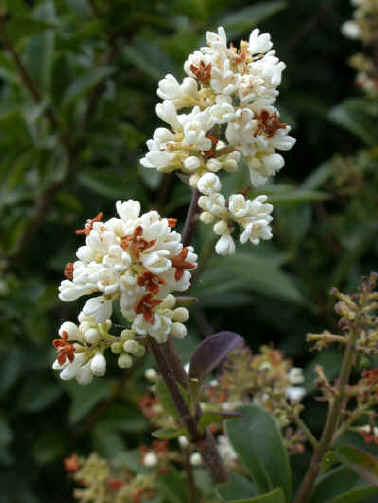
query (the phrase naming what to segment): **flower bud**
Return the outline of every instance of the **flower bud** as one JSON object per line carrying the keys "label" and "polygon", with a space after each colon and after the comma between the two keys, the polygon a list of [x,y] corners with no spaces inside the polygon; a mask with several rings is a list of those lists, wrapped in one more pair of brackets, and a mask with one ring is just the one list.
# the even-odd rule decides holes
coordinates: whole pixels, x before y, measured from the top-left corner
{"label": "flower bud", "polygon": [[217,254],[223,255],[227,255],[231,254],[235,252],[235,244],[231,235],[229,234],[225,234],[217,241],[215,249]]}
{"label": "flower bud", "polygon": [[133,359],[132,358],[129,354],[125,353],[122,353],[118,359],[118,366],[123,369],[132,367],[133,363]]}
{"label": "flower bud", "polygon": [[180,338],[180,339],[184,338],[187,334],[187,330],[185,325],[181,323],[177,322],[172,323],[171,334],[174,337]]}
{"label": "flower bud", "polygon": [[102,353],[96,353],[94,357],[92,359],[90,364],[90,368],[92,372],[95,376],[102,376],[105,374],[106,368],[106,362],[105,358]]}
{"label": "flower bud", "polygon": [[118,354],[122,352],[122,344],[119,342],[115,342],[110,346],[111,351],[115,354]]}
{"label": "flower bud", "polygon": [[99,332],[95,329],[93,328],[91,328],[85,332],[85,337],[86,341],[90,344],[95,344],[99,341],[100,337],[100,336]]}
{"label": "flower bud", "polygon": [[151,468],[157,465],[158,459],[155,453],[153,452],[148,452],[143,458],[143,465]]}
{"label": "flower bud", "polygon": [[189,310],[184,307],[179,307],[174,310],[172,319],[174,320],[172,321],[182,322],[180,323],[186,322],[189,318]]}
{"label": "flower bud", "polygon": [[123,345],[123,350],[128,353],[135,354],[138,350],[139,344],[134,340],[127,340]]}
{"label": "flower bud", "polygon": [[214,222],[215,217],[210,213],[205,211],[201,213],[200,218],[201,221],[206,224],[210,224]]}
{"label": "flower bud", "polygon": [[145,374],[144,374],[146,379],[153,382],[156,380],[157,376],[157,372],[152,368],[148,368],[150,369],[146,369]]}
{"label": "flower bud", "polygon": [[182,435],[178,437],[178,441],[180,446],[182,449],[186,449],[189,445],[189,442],[186,436],[184,435]]}
{"label": "flower bud", "polygon": [[223,235],[223,234],[227,233],[228,229],[227,223],[223,220],[221,220],[216,223],[213,228],[214,232],[219,235]]}
{"label": "flower bud", "polygon": [[191,454],[190,459],[190,464],[193,466],[197,466],[201,465],[202,461],[201,453],[195,452]]}

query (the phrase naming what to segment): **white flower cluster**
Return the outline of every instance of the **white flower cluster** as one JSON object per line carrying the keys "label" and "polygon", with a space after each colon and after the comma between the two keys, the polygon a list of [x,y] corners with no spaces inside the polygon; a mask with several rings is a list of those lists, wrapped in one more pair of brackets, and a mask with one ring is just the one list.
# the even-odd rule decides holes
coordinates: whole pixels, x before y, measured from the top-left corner
{"label": "white flower cluster", "polygon": [[350,65],[358,71],[356,82],[367,94],[376,97],[378,93],[378,78],[377,65],[374,56],[369,55],[369,49],[371,49],[370,53],[374,54],[374,49],[378,42],[378,32],[377,28],[378,18],[378,0],[351,0],[351,3],[356,7],[353,14],[353,19],[346,21],[342,27],[342,31],[345,36],[352,39],[359,39],[363,44],[365,49],[365,53],[356,53],[350,59]]}
{"label": "white flower cluster", "polygon": [[[238,50],[232,46],[228,47],[224,29],[220,26],[217,33],[207,32],[207,46],[189,55],[184,67],[188,76],[181,84],[170,74],[159,82],[157,93],[164,101],[156,106],[156,113],[171,128],[158,128],[147,144],[149,151],[141,161],[142,166],[168,173],[178,170],[188,176],[189,184],[214,200],[206,206],[219,204],[225,208],[227,204],[220,192],[221,184],[217,172],[224,170],[231,173],[237,170],[242,159],[248,167],[252,185],[257,186],[263,184],[283,167],[285,159],[275,150],[290,150],[296,140],[288,135],[291,127],[279,121],[279,114],[274,105],[285,64],[276,57],[269,33],[262,34],[256,29],[251,33],[248,42],[242,41]],[[241,242],[249,240],[255,243],[272,235],[266,230],[272,217],[268,216],[261,227],[254,225],[253,233],[249,222],[243,228]],[[232,228],[228,223],[216,252],[232,253],[235,247],[231,235]],[[207,214],[202,221],[213,221],[218,215],[205,208]],[[184,113],[179,113],[182,108],[189,109]],[[230,215],[229,220],[236,220]]]}
{"label": "white flower cluster", "polygon": [[203,211],[200,218],[205,223],[210,224],[216,222],[213,227],[214,232],[220,236],[215,248],[216,252],[221,255],[227,255],[235,252],[235,244],[231,234],[233,230],[233,222],[237,223],[242,230],[239,241],[243,244],[249,241],[255,245],[259,244],[260,240],[270,239],[272,235],[270,224],[273,218],[271,214],[273,210],[273,205],[266,203],[267,196],[261,195],[252,200],[248,200],[241,194],[234,194],[230,196],[227,206],[224,196],[211,188],[218,185],[212,181],[213,174],[208,174],[203,176],[200,182],[201,191],[204,195],[199,198],[198,204]]}
{"label": "white flower cluster", "polygon": [[[184,324],[190,315],[185,307],[175,307],[176,299],[170,292],[183,292],[189,288],[191,272],[197,265],[197,257],[192,248],[183,246],[180,234],[172,230],[176,220],[163,218],[154,210],[140,216],[140,203],[131,200],[126,202],[117,202],[116,206],[119,217],[102,222],[102,213],[87,222],[84,229],[76,232],[86,235],[86,244],[78,249],[76,262],[67,264],[65,271],[66,278],[59,287],[59,298],[64,301],[73,301],[83,296],[95,293],[101,294],[87,300],[79,317],[79,327],[69,321],[63,324],[59,332],[61,338],[53,341],[59,355],[53,367],[60,370],[62,379],[76,378],[79,382],[89,382],[90,376],[104,374],[106,365],[103,353],[108,346],[115,353],[120,354],[118,364],[122,369],[132,366],[132,356],[142,356],[145,347],[134,339],[149,335],[160,343],[167,341],[169,336],[185,337],[187,331]],[[111,324],[112,307],[114,301],[119,302],[121,313],[131,325],[131,329],[122,331],[120,338],[108,334]]]}

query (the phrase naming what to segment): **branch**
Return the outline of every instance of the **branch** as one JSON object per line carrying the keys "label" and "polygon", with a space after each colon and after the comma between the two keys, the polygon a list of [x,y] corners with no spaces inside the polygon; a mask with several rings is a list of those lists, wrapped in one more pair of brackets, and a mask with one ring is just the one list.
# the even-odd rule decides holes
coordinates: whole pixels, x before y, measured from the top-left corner
{"label": "branch", "polygon": [[197,416],[201,416],[196,410],[196,419],[191,414],[189,408],[185,401],[177,384],[177,380],[168,355],[163,344],[159,344],[152,338],[150,338],[149,344],[155,358],[159,370],[170,392],[174,404],[178,412],[183,425],[187,428],[190,438],[192,442],[200,452],[203,460],[212,477],[213,483],[220,483],[227,480],[227,474],[224,468],[223,462],[220,456],[213,436],[208,429],[203,435],[199,430],[197,424]]}
{"label": "branch", "polygon": [[196,216],[198,209],[198,200],[201,194],[197,188],[194,189],[190,205],[188,211],[183,231],[182,236],[182,240],[184,247],[188,246],[191,242],[194,230],[196,223]]}
{"label": "branch", "polygon": [[351,333],[349,337],[344,355],[342,367],[336,389],[335,397],[330,405],[325,427],[318,445],[314,452],[307,472],[305,478],[294,499],[294,503],[303,503],[307,502],[312,493],[316,479],[321,469],[321,465],[323,457],[333,443],[334,437],[345,396],[345,388],[349,380],[352,368],[354,357],[354,344],[357,336],[355,333]]}

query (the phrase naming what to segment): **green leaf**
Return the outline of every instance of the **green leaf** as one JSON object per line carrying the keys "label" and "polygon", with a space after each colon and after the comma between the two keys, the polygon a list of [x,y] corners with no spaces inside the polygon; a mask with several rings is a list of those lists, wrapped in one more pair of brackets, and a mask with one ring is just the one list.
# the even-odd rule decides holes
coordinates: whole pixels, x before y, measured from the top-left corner
{"label": "green leaf", "polygon": [[71,424],[81,420],[86,416],[95,405],[109,397],[111,392],[110,383],[104,380],[97,379],[87,386],[78,386],[77,383],[70,382],[66,384],[66,386],[72,398],[72,402],[69,409],[68,417]]}
{"label": "green leaf", "polygon": [[329,499],[333,498],[346,491],[348,491],[356,486],[360,480],[359,475],[344,466],[338,466],[338,467],[322,474],[317,480],[313,494],[311,498],[311,503],[323,503]]}
{"label": "green leaf", "polygon": [[179,437],[180,435],[184,435],[187,434],[187,430],[184,428],[180,429],[168,428],[160,428],[151,433],[153,434],[152,435],[157,438],[163,440],[167,439],[171,439]]}
{"label": "green leaf", "polygon": [[175,418],[178,418],[178,413],[174,404],[167,386],[164,380],[160,377],[156,382],[155,388],[155,392],[158,398],[166,413],[170,415]]}
{"label": "green leaf", "polygon": [[[42,94],[49,91],[51,84],[51,73],[54,54],[55,42],[55,34],[53,30],[47,30],[42,33],[34,35],[29,39],[25,57],[25,62],[31,76],[39,90]],[[54,3],[50,1],[42,2],[35,11],[35,17],[38,21],[47,22],[54,22],[56,19]]]}
{"label": "green leaf", "polygon": [[327,503],[365,503],[366,499],[378,494],[378,487],[374,486],[368,486],[364,487],[355,488],[332,499],[327,501]]}
{"label": "green leaf", "polygon": [[220,18],[217,22],[217,26],[223,26],[226,31],[230,31],[232,37],[238,36],[244,32],[249,30],[254,27],[259,23],[264,20],[283,10],[286,6],[286,2],[280,1],[272,1],[268,2],[261,2],[251,6],[239,9],[234,13]]}
{"label": "green leaf", "polygon": [[260,255],[252,249],[250,252],[238,252],[232,255],[226,257],[214,256],[208,263],[206,268],[201,275],[201,282],[194,286],[192,294],[199,297],[202,302],[206,302],[207,298],[211,299],[213,295],[227,292],[235,290],[240,292],[240,290],[256,292],[265,296],[269,296],[292,302],[300,303],[304,302],[303,296],[297,288],[289,274],[280,270],[279,266],[280,264],[276,257]]}
{"label": "green leaf", "polygon": [[268,493],[257,496],[252,498],[244,499],[238,499],[229,502],[231,503],[286,503],[285,494],[281,488],[277,488],[272,491]]}
{"label": "green leaf", "polygon": [[330,195],[324,192],[312,190],[308,190],[302,187],[296,188],[292,186],[281,185],[277,186],[272,185],[266,190],[265,188],[258,191],[254,191],[249,198],[253,198],[260,194],[268,194],[269,200],[272,204],[283,205],[296,205],[301,203],[323,201],[329,199]]}
{"label": "green leaf", "polygon": [[353,134],[357,136],[367,144],[373,146],[377,144],[378,130],[378,108],[376,103],[371,100],[365,99],[349,99],[331,109],[329,116],[330,120],[340,125]]}
{"label": "green leaf", "polygon": [[56,26],[54,23],[45,21],[41,19],[36,19],[30,15],[19,16],[15,15],[17,16],[12,16],[6,26],[6,32],[8,37],[13,44],[17,43],[21,39],[32,35],[41,34],[43,31],[54,28]]}
{"label": "green leaf", "polygon": [[86,171],[79,175],[79,180],[81,184],[99,194],[112,200],[119,198],[126,200],[127,198],[132,197],[139,200],[143,200],[143,189],[135,180],[135,172],[131,171],[130,174],[126,170],[123,175],[120,174],[114,170],[104,170],[91,168],[93,169]]}
{"label": "green leaf", "polygon": [[122,53],[124,58],[127,62],[131,63],[141,70],[153,80],[155,81],[159,80],[168,73],[172,73],[175,68],[175,64],[157,44],[155,40],[154,44],[150,41],[137,38],[135,42],[131,45],[128,45],[124,48]]}
{"label": "green leaf", "polygon": [[217,491],[220,497],[226,502],[240,499],[244,499],[252,497],[258,494],[254,485],[247,479],[241,475],[235,472],[229,473],[227,482],[221,484],[217,486]]}
{"label": "green leaf", "polygon": [[111,66],[97,66],[99,67],[92,68],[87,71],[73,82],[68,88],[65,94],[63,101],[63,105],[71,104],[75,101],[88,93],[94,86],[108,77],[117,69]]}
{"label": "green leaf", "polygon": [[33,413],[39,412],[55,402],[63,393],[63,389],[54,381],[50,382],[46,382],[46,378],[38,377],[32,377],[26,381],[24,386],[22,388],[19,397],[19,402],[21,410]]}
{"label": "green leaf", "polygon": [[227,434],[235,450],[238,454],[243,464],[252,476],[259,492],[265,492],[277,487],[283,487],[288,501],[290,501],[291,491],[291,472],[288,455],[275,421],[266,411],[256,404],[243,406],[238,410],[243,414],[241,418],[233,419],[224,421]]}
{"label": "green leaf", "polygon": [[365,480],[370,483],[378,486],[378,459],[371,455],[361,450],[351,446],[341,446],[336,449],[336,455],[343,464],[356,472]]}
{"label": "green leaf", "polygon": [[181,474],[176,469],[171,469],[169,474],[160,474],[157,479],[157,482],[162,495],[163,495],[168,502],[173,503],[187,503],[187,494],[186,483],[183,478]]}
{"label": "green leaf", "polygon": [[0,449],[1,449],[7,446],[11,443],[13,436],[13,434],[8,422],[7,421],[4,417],[0,416]]}

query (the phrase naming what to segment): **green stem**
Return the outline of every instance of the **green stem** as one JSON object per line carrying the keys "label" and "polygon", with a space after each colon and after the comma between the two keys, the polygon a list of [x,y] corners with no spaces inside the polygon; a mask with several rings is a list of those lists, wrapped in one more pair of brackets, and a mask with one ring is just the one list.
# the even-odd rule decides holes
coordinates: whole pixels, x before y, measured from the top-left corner
{"label": "green stem", "polygon": [[335,395],[329,409],[325,427],[320,440],[313,453],[309,468],[302,484],[297,493],[293,503],[303,503],[307,502],[311,495],[318,475],[321,469],[321,465],[323,457],[333,443],[334,439],[334,435],[337,428],[339,419],[345,396],[345,386],[348,384],[353,364],[354,356],[354,343],[358,334],[352,333],[349,336],[344,355],[342,367],[336,389]]}

